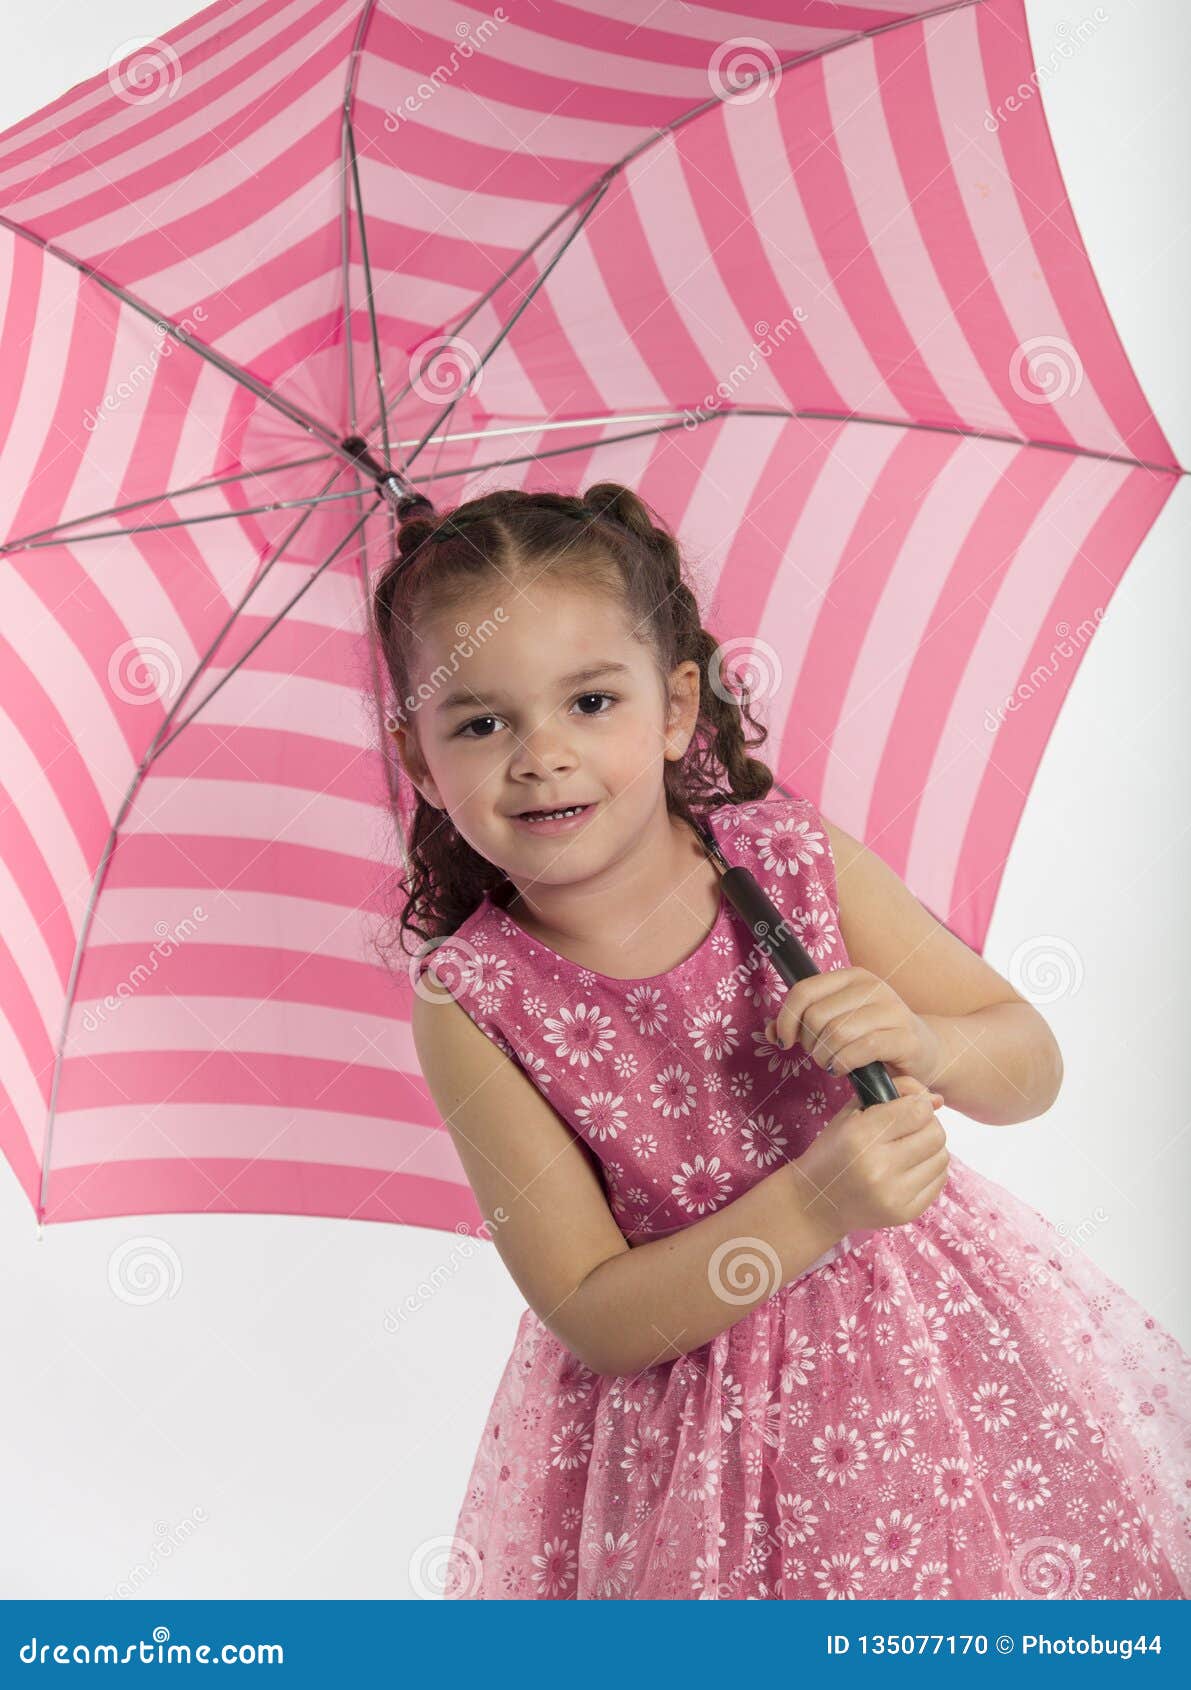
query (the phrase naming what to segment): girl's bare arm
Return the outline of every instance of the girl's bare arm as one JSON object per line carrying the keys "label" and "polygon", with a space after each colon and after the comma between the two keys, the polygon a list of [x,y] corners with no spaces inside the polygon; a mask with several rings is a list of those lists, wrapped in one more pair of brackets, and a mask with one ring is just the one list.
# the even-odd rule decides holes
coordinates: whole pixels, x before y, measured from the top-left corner
{"label": "girl's bare arm", "polygon": [[664,1238],[630,1248],[608,1204],[595,1156],[553,1109],[534,1083],[447,997],[433,1003],[415,996],[412,1027],[423,1076],[448,1128],[500,1256],[529,1305],[557,1338],[595,1372],[624,1375],[687,1353],[731,1326],[825,1253],[845,1231],[831,1203],[815,1193],[795,1163],[784,1163],[734,1202]]}

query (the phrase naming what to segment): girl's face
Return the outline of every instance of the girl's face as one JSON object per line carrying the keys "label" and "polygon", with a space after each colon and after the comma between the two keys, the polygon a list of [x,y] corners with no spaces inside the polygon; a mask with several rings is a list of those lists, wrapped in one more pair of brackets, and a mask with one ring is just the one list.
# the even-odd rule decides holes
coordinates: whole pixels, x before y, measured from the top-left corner
{"label": "girl's face", "polygon": [[[593,874],[642,837],[664,811],[663,762],[682,758],[697,723],[700,666],[691,660],[675,667],[665,688],[648,644],[633,636],[623,608],[610,596],[540,576],[523,591],[500,589],[426,625],[416,654],[410,692],[417,706],[393,732],[403,766],[428,803],[444,810],[473,849],[516,881],[562,884]],[[555,833],[537,833],[515,819],[524,811],[589,805],[580,822]]]}

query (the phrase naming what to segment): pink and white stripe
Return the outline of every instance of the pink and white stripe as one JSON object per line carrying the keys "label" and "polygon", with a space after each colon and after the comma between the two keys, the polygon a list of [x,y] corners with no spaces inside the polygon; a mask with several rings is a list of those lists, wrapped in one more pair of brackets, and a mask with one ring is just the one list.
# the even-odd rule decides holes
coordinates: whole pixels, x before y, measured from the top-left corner
{"label": "pink and white stripe", "polygon": [[[662,0],[642,22],[632,0],[509,0],[493,14],[447,0],[415,0],[396,16],[366,0],[220,0],[159,43],[147,78],[101,74],[0,137],[0,1144],[41,1219],[205,1209],[329,1214],[473,1230],[479,1213],[414,1060],[407,983],[386,973],[375,951],[398,865],[365,623],[368,577],[384,560],[388,523],[341,443],[355,431],[385,450],[366,291],[370,277],[393,463],[444,505],[498,483],[571,488],[605,476],[632,482],[679,530],[716,633],[763,643],[770,760],[780,780],[879,851],[938,916],[979,949],[1030,783],[1086,643],[1181,471],[1132,371],[1090,270],[1037,97],[1014,100],[1033,68],[1022,0],[698,3]],[[413,374],[438,340],[483,371],[455,406]],[[367,250],[343,152],[348,92]]]}

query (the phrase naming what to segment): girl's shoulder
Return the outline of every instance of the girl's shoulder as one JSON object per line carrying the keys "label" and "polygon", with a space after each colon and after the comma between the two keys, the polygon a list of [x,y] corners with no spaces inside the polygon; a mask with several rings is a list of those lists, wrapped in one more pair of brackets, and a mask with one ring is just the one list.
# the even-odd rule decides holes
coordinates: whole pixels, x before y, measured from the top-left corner
{"label": "girl's shoulder", "polygon": [[836,871],[830,839],[821,813],[812,799],[800,792],[774,789],[763,799],[739,805],[722,804],[710,813],[711,827],[730,862],[748,867],[771,895],[816,884],[826,892],[833,906],[837,903]]}

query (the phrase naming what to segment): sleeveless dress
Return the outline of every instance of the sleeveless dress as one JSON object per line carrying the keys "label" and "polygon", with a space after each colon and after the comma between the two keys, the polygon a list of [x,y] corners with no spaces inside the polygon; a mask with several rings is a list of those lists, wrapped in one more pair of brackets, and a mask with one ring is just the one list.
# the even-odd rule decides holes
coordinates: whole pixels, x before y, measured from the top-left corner
{"label": "sleeveless dress", "polygon": [[[626,1378],[594,1373],[527,1306],[495,1394],[444,1564],[443,1596],[458,1599],[1182,1598],[1191,1586],[1191,1361],[1167,1331],[1038,1211],[952,1156],[943,1194],[912,1223],[850,1236],[703,1346]],[[728,1204],[804,1148],[854,1094],[849,1080],[826,1073],[802,1049],[771,1046],[763,1029],[788,990],[726,898],[704,943],[668,973],[636,981],[611,978],[574,963],[533,939],[489,897],[430,957],[476,1024],[529,1076],[589,1151],[624,1236],[634,1246],[673,1232]],[[727,861],[748,865],[822,971],[850,966],[840,933],[834,862],[819,812],[807,797],[774,795],[761,802],[720,806],[707,817]],[[751,1302],[769,1266],[762,1241],[746,1239],[718,1268],[726,1297]]]}

